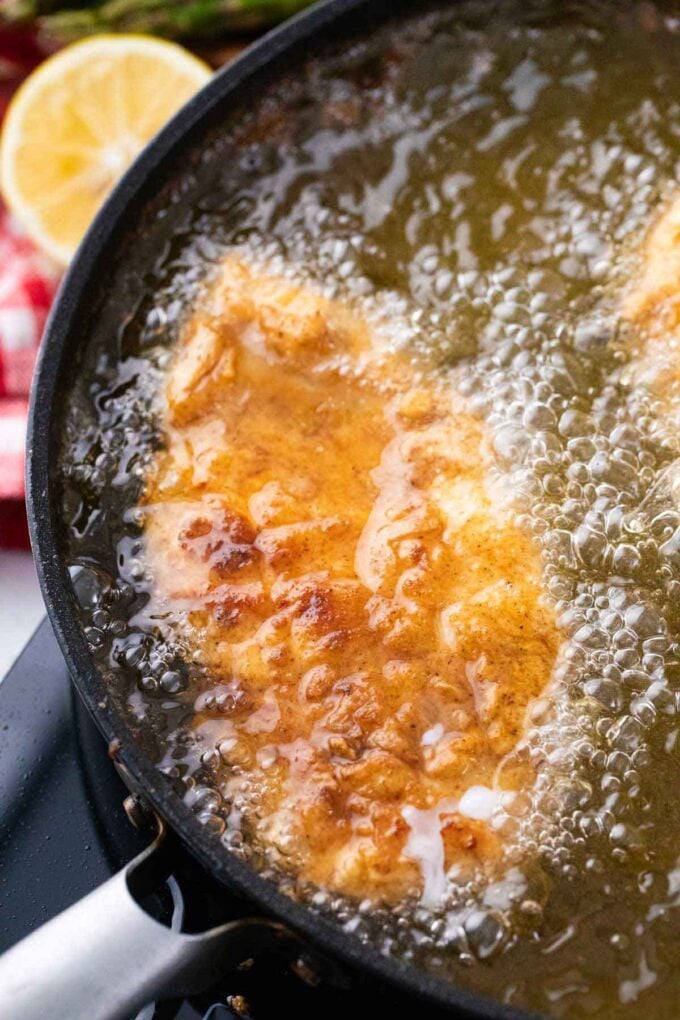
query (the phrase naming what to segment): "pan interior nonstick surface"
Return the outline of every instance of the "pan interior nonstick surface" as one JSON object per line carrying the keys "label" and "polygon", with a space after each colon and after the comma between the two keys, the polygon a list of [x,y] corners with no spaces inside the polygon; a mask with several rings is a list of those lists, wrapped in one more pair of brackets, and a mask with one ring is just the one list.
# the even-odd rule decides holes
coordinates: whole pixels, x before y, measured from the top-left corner
{"label": "pan interior nonstick surface", "polygon": [[[677,768],[680,572],[672,543],[680,525],[674,469],[679,452],[672,400],[636,370],[641,333],[622,313],[622,294],[639,268],[646,230],[674,189],[680,128],[680,6],[645,2],[509,2],[437,6],[321,53],[195,141],[120,244],[91,320],[82,323],[82,353],[65,406],[61,464],[63,545],[69,566],[80,567],[79,613],[94,659],[138,742],[173,782],[225,852],[240,855],[298,897],[378,949],[500,1000],[561,1017],[675,1017],[680,993],[678,879],[680,772]],[[432,910],[412,901],[385,910],[308,888],[251,843],[188,726],[202,672],[179,632],[144,620],[149,588],[139,502],[149,464],[164,442],[157,401],[179,330],[201,287],[228,250],[282,269],[295,265],[326,294],[389,316],[402,341],[457,377],[457,384],[492,440],[499,468],[510,480],[521,527],[533,534],[543,556],[545,589],[565,637],[552,698],[536,704],[522,748],[502,765],[508,776],[535,769],[539,778],[501,808],[496,821],[514,854],[504,876],[490,885],[469,883]]]}

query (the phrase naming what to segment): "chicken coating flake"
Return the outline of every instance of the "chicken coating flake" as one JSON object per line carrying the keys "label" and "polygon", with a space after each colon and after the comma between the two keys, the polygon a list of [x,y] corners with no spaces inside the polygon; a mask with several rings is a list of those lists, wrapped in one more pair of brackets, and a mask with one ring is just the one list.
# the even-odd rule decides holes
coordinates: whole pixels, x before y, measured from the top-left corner
{"label": "chicken coating flake", "polygon": [[218,781],[243,804],[248,837],[268,850],[284,868],[319,886],[362,898],[390,901],[421,892],[432,903],[432,866],[466,872],[493,868],[503,848],[485,813],[458,809],[461,797],[472,803],[476,789],[492,787],[496,767],[522,736],[526,707],[548,684],[560,641],[553,612],[542,596],[539,556],[489,480],[490,456],[480,424],[467,413],[449,380],[424,376],[351,309],[278,277],[255,271],[232,255],[224,263],[219,279],[186,327],[166,385],[166,448],[158,456],[145,492],[146,554],[154,580],[152,614],[183,620],[184,639],[196,650],[209,678],[195,703],[194,725],[206,748],[218,748]]}
{"label": "chicken coating flake", "polygon": [[623,317],[635,325],[641,341],[639,355],[633,359],[630,375],[633,381],[647,386],[664,402],[667,410],[677,413],[680,409],[680,196],[676,196],[663,211],[648,233],[643,249],[641,270],[624,300],[622,309]]}

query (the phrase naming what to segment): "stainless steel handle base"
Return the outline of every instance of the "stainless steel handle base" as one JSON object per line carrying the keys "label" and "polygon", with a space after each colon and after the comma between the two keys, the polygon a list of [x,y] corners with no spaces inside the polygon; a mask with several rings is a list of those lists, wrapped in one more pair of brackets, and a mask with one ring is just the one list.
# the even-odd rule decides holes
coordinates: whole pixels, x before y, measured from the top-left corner
{"label": "stainless steel handle base", "polygon": [[196,935],[173,931],[149,916],[136,901],[131,892],[149,870],[154,870],[162,832],[155,842],[126,867],[97,889],[0,956],[0,1017],[4,1020],[126,1020],[143,1006],[158,999],[178,997],[206,988],[260,942],[286,930],[261,918],[238,920]]}

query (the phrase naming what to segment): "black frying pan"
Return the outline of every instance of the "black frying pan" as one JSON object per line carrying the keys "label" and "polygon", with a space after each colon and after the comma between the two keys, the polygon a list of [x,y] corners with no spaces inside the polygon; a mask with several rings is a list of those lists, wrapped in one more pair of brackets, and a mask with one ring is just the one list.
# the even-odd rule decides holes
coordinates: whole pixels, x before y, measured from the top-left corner
{"label": "black frying pan", "polygon": [[[0,963],[0,1014],[4,1020],[41,1020],[45,1015],[69,1020],[124,1017],[149,1000],[198,988],[213,979],[243,935],[239,926],[227,925],[197,937],[171,933],[143,912],[132,897],[161,866],[157,849],[167,827],[218,882],[245,895],[263,910],[352,968],[398,987],[463,1016],[508,1019],[528,1015],[479,997],[366,947],[328,920],[292,900],[239,859],[229,855],[205,829],[131,737],[127,723],[108,701],[107,689],[95,667],[76,615],[73,588],[61,551],[57,518],[60,496],[57,470],[63,406],[71,385],[83,327],[94,316],[93,296],[108,270],[123,233],[150,196],[161,189],[169,167],[218,112],[243,102],[319,48],[320,44],[342,39],[411,6],[402,0],[327,0],[267,36],[217,76],[171,121],[126,174],[92,225],[69,271],[48,325],[34,383],[28,442],[28,503],[32,541],[46,607],[78,691],[115,753],[115,758],[133,794],[157,816],[162,832],[151,847],[117,877],[7,953]],[[250,928],[250,938],[266,926]]]}

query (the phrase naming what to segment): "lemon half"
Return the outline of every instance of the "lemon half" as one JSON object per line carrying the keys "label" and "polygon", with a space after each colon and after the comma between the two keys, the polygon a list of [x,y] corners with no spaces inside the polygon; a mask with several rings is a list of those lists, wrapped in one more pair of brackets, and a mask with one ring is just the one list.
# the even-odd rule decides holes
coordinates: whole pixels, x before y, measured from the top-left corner
{"label": "lemon half", "polygon": [[49,58],[30,75],[15,94],[6,113],[0,147],[0,186],[4,199],[39,246],[61,264],[68,264],[98,208],[129,164],[170,117],[210,78],[211,68],[176,44],[142,35],[100,35],[77,42]]}

